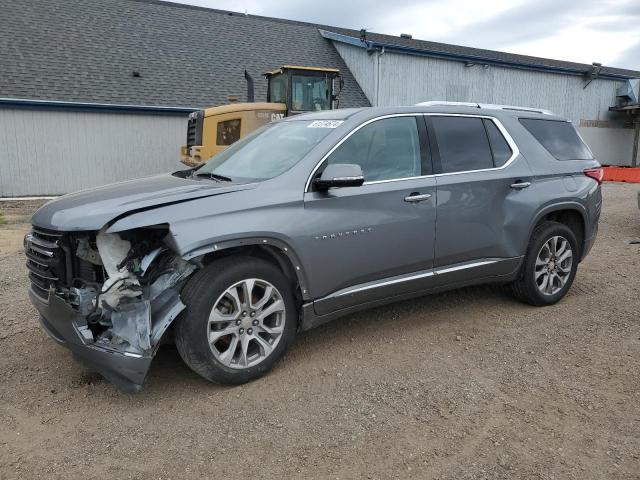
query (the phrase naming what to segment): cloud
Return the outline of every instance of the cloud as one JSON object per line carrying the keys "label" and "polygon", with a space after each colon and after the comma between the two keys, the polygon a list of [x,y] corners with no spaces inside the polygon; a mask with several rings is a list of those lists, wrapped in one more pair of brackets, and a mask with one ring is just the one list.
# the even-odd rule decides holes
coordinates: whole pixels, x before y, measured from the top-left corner
{"label": "cloud", "polygon": [[385,27],[391,18],[400,13],[411,9],[417,5],[426,5],[435,1],[395,0],[392,4],[382,0],[362,2],[338,0],[326,0],[316,4],[321,8],[313,8],[309,3],[292,0],[281,0],[270,5],[266,2],[260,2],[253,13],[311,22],[320,24],[352,28],[367,28],[372,30]]}
{"label": "cloud", "polygon": [[640,39],[623,51],[612,63],[615,67],[624,68],[635,70],[640,70]]}
{"label": "cloud", "polygon": [[554,34],[576,21],[578,17],[590,11],[600,10],[598,6],[591,5],[583,0],[567,0],[560,2],[556,0],[543,0],[530,2],[518,5],[490,18],[463,26],[443,38],[445,42],[469,44],[469,42],[481,42],[485,48],[502,48],[526,42]]}
{"label": "cloud", "polygon": [[311,3],[294,0],[172,0],[206,7],[236,11],[353,29],[366,28],[370,31],[395,35],[410,33],[414,38],[510,52],[526,55],[589,63],[595,61],[627,68],[640,68],[640,55],[637,50],[640,39],[640,0],[482,0],[393,0],[329,0]]}
{"label": "cloud", "polygon": [[193,5],[252,14],[267,16],[333,26],[358,29],[365,28],[372,30],[378,30],[382,29],[381,33],[385,33],[391,19],[406,12],[416,6],[423,6],[434,3],[438,3],[438,0],[394,0],[393,4],[383,0],[353,1],[337,0],[325,0],[321,2],[311,3],[292,0],[171,0]]}

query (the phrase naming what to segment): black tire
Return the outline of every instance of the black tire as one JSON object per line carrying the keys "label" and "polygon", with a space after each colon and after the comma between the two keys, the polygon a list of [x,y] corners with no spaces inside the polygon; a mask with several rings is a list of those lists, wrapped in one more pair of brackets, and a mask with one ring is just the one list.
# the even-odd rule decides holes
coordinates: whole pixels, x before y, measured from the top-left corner
{"label": "black tire", "polygon": [[[518,277],[511,285],[512,292],[517,299],[534,306],[543,306],[555,304],[564,297],[570,288],[576,275],[579,257],[580,253],[577,240],[574,233],[567,225],[552,221],[545,221],[536,227],[533,233]],[[544,294],[538,287],[535,280],[535,265],[538,254],[545,243],[555,236],[562,236],[568,241],[572,250],[573,258],[571,270],[563,287],[557,292],[553,294]]]}
{"label": "black tire", "polygon": [[[177,320],[175,327],[175,342],[180,356],[191,369],[209,381],[221,384],[242,384],[258,378],[268,372],[283,355],[295,337],[297,329],[297,310],[291,284],[278,268],[265,260],[246,256],[230,256],[214,262],[195,274],[183,288],[181,295],[186,307]],[[271,283],[280,293],[285,304],[285,315],[284,330],[278,343],[270,354],[256,365],[240,369],[227,367],[217,359],[213,353],[207,336],[209,315],[216,301],[229,287],[247,278],[259,278]]]}

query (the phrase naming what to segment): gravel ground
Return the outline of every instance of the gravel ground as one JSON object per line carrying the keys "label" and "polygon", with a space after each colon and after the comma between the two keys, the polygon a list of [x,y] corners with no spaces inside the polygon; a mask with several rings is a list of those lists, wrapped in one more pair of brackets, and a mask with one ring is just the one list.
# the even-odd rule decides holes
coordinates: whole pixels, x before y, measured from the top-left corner
{"label": "gravel ground", "polygon": [[0,462],[0,478],[128,478],[137,479],[236,478],[302,478],[583,479],[640,478],[640,245],[629,242],[640,237],[640,212],[635,204],[637,185],[605,184],[605,204],[599,237],[591,254],[580,266],[573,288],[562,302],[549,308],[534,308],[517,303],[496,287],[470,288],[383,307],[350,316],[304,334],[270,375],[250,384],[232,388],[208,384],[184,366],[173,346],[162,347],[153,365],[142,393],[124,395],[98,376],[84,372],[66,350],[50,341],[38,326],[36,314],[27,299],[22,237],[28,228],[26,209],[0,204],[8,224],[0,226]]}

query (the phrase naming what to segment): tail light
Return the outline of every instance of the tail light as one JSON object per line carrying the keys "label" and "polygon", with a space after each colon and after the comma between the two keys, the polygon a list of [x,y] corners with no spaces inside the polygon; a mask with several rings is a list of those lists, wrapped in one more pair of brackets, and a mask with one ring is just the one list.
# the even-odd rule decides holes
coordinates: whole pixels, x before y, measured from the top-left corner
{"label": "tail light", "polygon": [[600,168],[593,168],[584,170],[584,174],[588,177],[592,178],[598,182],[598,184],[601,184],[603,180],[604,176],[604,172],[603,168],[599,167]]}

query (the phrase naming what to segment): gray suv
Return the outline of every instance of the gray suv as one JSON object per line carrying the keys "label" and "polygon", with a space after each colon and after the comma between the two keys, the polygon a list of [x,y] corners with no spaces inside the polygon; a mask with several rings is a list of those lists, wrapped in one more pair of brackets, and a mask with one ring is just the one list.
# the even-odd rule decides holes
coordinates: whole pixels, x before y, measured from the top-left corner
{"label": "gray suv", "polygon": [[432,102],[411,107],[346,109],[296,116],[263,127],[195,169],[134,180],[67,195],[45,205],[32,216],[33,230],[25,239],[30,297],[49,336],[72,351],[76,358],[125,390],[139,390],[160,343],[173,340],[182,358],[194,371],[210,381],[231,384],[247,382],[266,373],[283,354],[298,332],[361,309],[467,285],[489,282],[506,283],[520,300],[539,306],[554,304],[568,292],[579,264],[594,243],[601,209],[601,168],[570,122],[551,113],[515,107],[484,105],[447,105]]}

